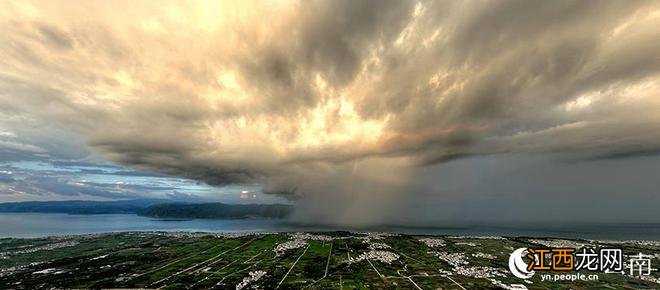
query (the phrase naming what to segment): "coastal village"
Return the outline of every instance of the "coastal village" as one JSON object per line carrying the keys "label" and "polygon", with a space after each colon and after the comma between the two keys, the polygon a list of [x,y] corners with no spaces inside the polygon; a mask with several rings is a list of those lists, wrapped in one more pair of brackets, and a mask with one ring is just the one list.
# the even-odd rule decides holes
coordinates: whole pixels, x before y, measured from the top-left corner
{"label": "coastal village", "polygon": [[[529,279],[522,279],[512,276],[507,267],[507,261],[512,250],[521,246],[554,247],[623,247],[626,258],[643,248],[653,258],[660,258],[660,243],[644,241],[617,241],[451,236],[423,236],[370,232],[282,233],[254,233],[130,232],[126,233],[92,234],[30,239],[0,239],[0,288],[33,289],[53,285],[66,288],[127,288],[212,289],[308,288],[312,289],[341,288],[475,289],[546,289],[547,284],[537,275]],[[655,272],[650,276],[637,277],[621,273],[602,274],[597,282],[582,282],[586,285],[609,285],[613,287],[636,285],[651,288],[660,286],[659,276]]]}

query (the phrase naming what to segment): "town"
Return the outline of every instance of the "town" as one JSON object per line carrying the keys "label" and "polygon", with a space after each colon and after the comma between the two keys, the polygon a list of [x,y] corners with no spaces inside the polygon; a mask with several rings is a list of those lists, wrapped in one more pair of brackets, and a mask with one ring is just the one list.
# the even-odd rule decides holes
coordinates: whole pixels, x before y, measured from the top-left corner
{"label": "town", "polygon": [[126,232],[26,239],[0,238],[0,288],[25,289],[58,288],[126,288],[201,289],[343,289],[366,288],[389,289],[516,289],[657,288],[660,284],[658,272],[654,270],[650,276],[633,276],[623,273],[601,273],[598,280],[557,283],[542,281],[540,275],[525,280],[512,276],[506,263],[513,249],[523,247],[570,246],[619,247],[629,256],[642,251],[657,259],[660,255],[660,243],[645,241],[609,241],[495,237],[426,236],[365,232],[282,233],[201,233],[179,232]]}

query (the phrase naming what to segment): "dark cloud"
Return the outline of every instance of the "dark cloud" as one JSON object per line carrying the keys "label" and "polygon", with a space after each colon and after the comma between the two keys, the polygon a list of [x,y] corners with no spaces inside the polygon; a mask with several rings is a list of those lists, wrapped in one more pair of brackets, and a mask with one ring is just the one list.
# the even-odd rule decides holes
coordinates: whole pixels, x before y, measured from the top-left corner
{"label": "dark cloud", "polygon": [[633,158],[650,157],[660,155],[660,149],[656,148],[648,149],[643,148],[643,146],[638,146],[638,148],[632,148],[624,151],[620,153],[615,152],[611,152],[604,154],[598,155],[587,160],[605,160],[612,159]]}
{"label": "dark cloud", "polygon": [[[197,184],[193,181],[144,172],[129,170],[107,164],[99,164],[89,161],[77,161],[73,160],[50,162],[46,159],[17,162],[11,161],[0,162],[0,192],[5,195],[5,199],[15,200],[52,199],[115,199],[138,198],[165,198],[184,202],[187,196],[187,202],[200,201],[216,201],[224,199],[238,199],[239,189],[216,189],[209,186]],[[210,192],[225,193],[227,196],[209,196]]]}
{"label": "dark cloud", "polygon": [[68,49],[72,48],[74,44],[74,40],[68,35],[57,28],[46,24],[38,24],[36,27],[39,33],[48,44],[56,48],[61,48]]}
{"label": "dark cloud", "polygon": [[[314,196],[308,204],[332,204],[323,215],[330,217],[344,211],[346,223],[360,212],[358,208],[337,211],[342,203],[368,204],[371,196],[354,192],[370,190],[353,177],[361,177],[384,196],[383,206],[414,183],[417,170],[467,159],[512,154],[554,156],[559,160],[583,161],[653,155],[660,150],[660,85],[659,3],[651,1],[510,1],[466,2],[444,1],[307,1],[279,4],[223,2],[226,7],[192,7],[175,4],[161,11],[146,4],[96,4],[92,12],[67,5],[55,15],[44,3],[39,19],[11,4],[0,50],[7,58],[0,71],[0,116],[14,116],[0,120],[21,143],[36,146],[57,157],[76,155],[61,148],[68,148],[142,170],[195,179],[214,185],[261,183],[271,193],[297,193]],[[50,145],[54,129],[81,137]],[[75,20],[94,14],[88,24]],[[35,125],[48,125],[48,130],[28,129]],[[16,118],[30,120],[31,127]]]}
{"label": "dark cloud", "polygon": [[16,180],[11,177],[12,176],[2,175],[0,173],[0,183],[12,183],[16,181]]}

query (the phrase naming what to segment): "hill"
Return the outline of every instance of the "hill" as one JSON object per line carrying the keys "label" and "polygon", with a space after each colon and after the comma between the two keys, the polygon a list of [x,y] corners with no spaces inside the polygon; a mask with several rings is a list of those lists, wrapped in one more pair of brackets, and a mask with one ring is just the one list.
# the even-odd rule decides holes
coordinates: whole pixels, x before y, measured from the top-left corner
{"label": "hill", "polygon": [[260,218],[282,218],[286,217],[291,213],[293,208],[291,205],[273,204],[235,204],[213,203],[190,204],[174,203],[167,203],[153,205],[139,211],[138,214],[144,216],[160,218],[174,218],[189,219],[193,218],[210,219],[234,219],[251,218],[255,217]]}
{"label": "hill", "polygon": [[32,201],[22,202],[0,203],[0,212],[24,212],[47,213],[87,214],[134,214],[143,209],[156,204],[172,201],[161,199],[134,199],[132,200],[108,201],[85,201],[81,200],[63,201]]}

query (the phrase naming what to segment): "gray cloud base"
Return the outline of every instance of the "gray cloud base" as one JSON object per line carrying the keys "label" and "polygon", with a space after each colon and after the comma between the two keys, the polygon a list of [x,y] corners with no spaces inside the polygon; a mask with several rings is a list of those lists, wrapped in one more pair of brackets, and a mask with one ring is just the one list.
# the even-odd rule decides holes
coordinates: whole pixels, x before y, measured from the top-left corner
{"label": "gray cloud base", "polygon": [[[0,65],[0,123],[24,137],[28,129],[15,121],[18,117],[53,126],[81,137],[95,154],[129,166],[199,180],[215,185],[261,182],[268,192],[310,194],[300,219],[341,216],[341,223],[375,223],[380,211],[400,193],[410,192],[418,169],[458,159],[501,154],[551,154],[559,160],[572,162],[657,155],[660,150],[660,6],[655,1],[420,1],[302,1],[281,9],[249,2],[247,22],[234,19],[208,30],[179,24],[174,17],[138,5],[121,18],[117,12],[102,13],[100,5],[91,10],[100,16],[82,25],[80,10],[64,6],[65,19],[46,13],[36,20],[22,14],[3,21],[0,51],[6,56]],[[17,143],[1,135],[4,147],[44,148],[46,142],[34,136]],[[374,213],[340,212],[347,202],[373,207]],[[142,15],[146,22],[136,23],[131,16]],[[324,209],[313,205],[331,204]],[[271,15],[267,23],[261,15]]]}

